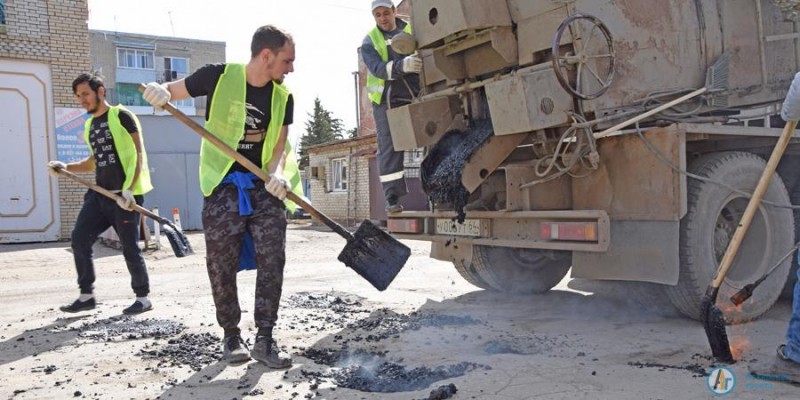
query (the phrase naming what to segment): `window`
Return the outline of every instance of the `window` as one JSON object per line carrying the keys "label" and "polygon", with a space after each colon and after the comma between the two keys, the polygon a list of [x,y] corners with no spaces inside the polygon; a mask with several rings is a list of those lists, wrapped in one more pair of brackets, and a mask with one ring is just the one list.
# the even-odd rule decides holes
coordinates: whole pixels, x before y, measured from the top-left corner
{"label": "window", "polygon": [[6,23],[5,14],[5,0],[0,0],[0,25],[4,25]]}
{"label": "window", "polygon": [[338,159],[334,159],[331,161],[332,165],[333,179],[333,191],[347,191],[347,162],[346,158],[340,158]]}
{"label": "window", "polygon": [[139,50],[119,48],[118,51],[118,67],[124,68],[145,69],[154,69],[154,51]]}
{"label": "window", "polygon": [[163,80],[167,82],[183,78],[187,74],[189,69],[188,64],[188,59],[184,58],[170,57],[164,57],[164,76]]}

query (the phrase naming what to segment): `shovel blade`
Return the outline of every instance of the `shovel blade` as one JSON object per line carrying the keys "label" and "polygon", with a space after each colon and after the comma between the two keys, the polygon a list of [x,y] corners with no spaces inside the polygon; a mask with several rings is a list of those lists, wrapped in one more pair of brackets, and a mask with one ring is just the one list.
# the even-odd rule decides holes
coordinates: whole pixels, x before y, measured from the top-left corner
{"label": "shovel blade", "polygon": [[[722,311],[715,305],[713,300],[707,294],[702,302],[701,317],[705,332],[714,357],[719,362],[727,364],[736,363],[731,352],[726,330],[724,318]],[[716,294],[712,297],[716,298]]]}
{"label": "shovel blade", "polygon": [[406,246],[367,220],[364,220],[355,233],[353,239],[349,240],[345,247],[339,255],[337,259],[354,270],[376,288],[381,291],[385,290],[397,275],[405,264],[410,255],[410,249]]}
{"label": "shovel blade", "polygon": [[184,257],[194,252],[189,244],[188,239],[184,236],[178,231],[169,225],[163,224],[162,229],[169,242],[172,249],[176,257]]}

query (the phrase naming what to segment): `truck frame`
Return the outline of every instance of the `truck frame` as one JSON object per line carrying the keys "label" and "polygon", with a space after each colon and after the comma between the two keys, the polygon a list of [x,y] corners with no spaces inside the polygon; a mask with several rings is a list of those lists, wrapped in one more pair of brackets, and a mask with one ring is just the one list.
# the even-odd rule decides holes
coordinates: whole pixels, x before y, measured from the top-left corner
{"label": "truck frame", "polygon": [[[418,52],[423,59],[422,93],[412,104],[388,111],[396,150],[426,149],[422,175],[441,167],[438,158],[475,133],[479,121],[491,121],[492,134],[464,156],[457,173],[468,198],[464,207],[431,190],[431,211],[410,211],[388,216],[388,229],[399,238],[431,241],[431,258],[450,261],[466,280],[481,288],[512,293],[540,293],[551,289],[571,271],[572,278],[653,282],[661,285],[673,305],[688,317],[699,319],[701,299],[724,253],[781,130],[780,105],[800,62],[800,24],[787,20],[786,9],[771,0],[733,0],[666,2],[654,0],[506,0],[413,0],[411,18]],[[791,249],[797,239],[794,205],[800,203],[800,139],[794,137],[719,293],[718,304],[732,323],[754,319],[766,312],[789,284],[794,260],[783,261],[748,301],[736,309],[727,298],[763,275]],[[701,88],[715,78],[725,80],[725,88],[707,91],[644,120],[598,136],[598,132]]]}

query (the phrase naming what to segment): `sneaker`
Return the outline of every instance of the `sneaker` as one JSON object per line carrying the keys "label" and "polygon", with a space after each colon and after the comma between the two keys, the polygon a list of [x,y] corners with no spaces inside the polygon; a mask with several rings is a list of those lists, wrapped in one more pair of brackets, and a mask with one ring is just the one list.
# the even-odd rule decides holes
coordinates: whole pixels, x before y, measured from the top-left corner
{"label": "sneaker", "polygon": [[778,357],[769,361],[752,364],[748,366],[749,371],[752,376],[758,379],[786,383],[791,384],[796,386],[800,386],[800,364],[786,358],[782,344],[778,349]]}
{"label": "sneaker", "polygon": [[96,303],[95,298],[91,298],[85,301],[81,301],[78,299],[73,302],[73,303],[66,305],[60,307],[60,310],[64,312],[74,313],[78,312],[91,310],[96,307]]}
{"label": "sneaker", "polygon": [[282,355],[279,350],[276,342],[271,338],[264,336],[257,336],[256,341],[251,356],[256,360],[273,369],[284,369],[292,366],[291,358],[287,355]]}
{"label": "sneaker", "polygon": [[142,313],[148,311],[152,310],[152,304],[148,301],[146,305],[137,299],[132,305],[128,307],[123,310],[123,314],[128,315],[134,315]]}
{"label": "sneaker", "polygon": [[386,211],[388,214],[392,214],[399,213],[403,211],[403,206],[397,203],[393,204],[391,204],[386,207]]}
{"label": "sneaker", "polygon": [[223,359],[231,364],[236,364],[245,362],[250,359],[250,354],[245,344],[240,335],[232,335],[230,336],[226,336],[223,340]]}
{"label": "sneaker", "polygon": [[780,344],[776,350],[776,352],[778,356],[781,360],[787,361],[791,361],[789,357],[785,354],[785,349],[786,345],[784,344]]}

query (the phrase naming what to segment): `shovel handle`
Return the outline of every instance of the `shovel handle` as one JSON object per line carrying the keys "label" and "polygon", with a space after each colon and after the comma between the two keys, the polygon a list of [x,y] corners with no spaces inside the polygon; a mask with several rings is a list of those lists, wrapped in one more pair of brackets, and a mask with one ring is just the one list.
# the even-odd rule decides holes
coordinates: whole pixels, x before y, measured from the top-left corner
{"label": "shovel handle", "polygon": [[741,243],[746,233],[759,206],[765,192],[781,158],[797,126],[798,121],[790,121],[786,123],[769,159],[765,169],[760,178],[753,194],[738,225],[722,259],[718,268],[716,276],[711,283],[711,287],[715,288],[719,288],[735,258]]}
{"label": "shovel handle", "polygon": [[[168,102],[162,108],[188,126],[203,138],[207,140],[220,150],[251,172],[266,183],[270,181],[269,175],[262,169],[257,166],[243,155],[233,149],[209,131],[187,116],[181,111]],[[316,209],[309,203],[302,198],[291,191],[287,191],[287,198],[300,206],[310,214],[322,222],[333,230],[338,234],[348,240],[352,239],[353,235],[342,226],[331,219]],[[138,91],[143,92],[147,85],[141,84]]]}
{"label": "shovel handle", "polygon": [[[90,189],[95,191],[115,201],[122,197],[102,187],[82,178],[75,174],[64,169],[57,169],[56,171],[61,175],[66,177],[85,186]],[[134,211],[149,217],[162,223],[166,220],[140,205],[133,203],[131,206]]]}

